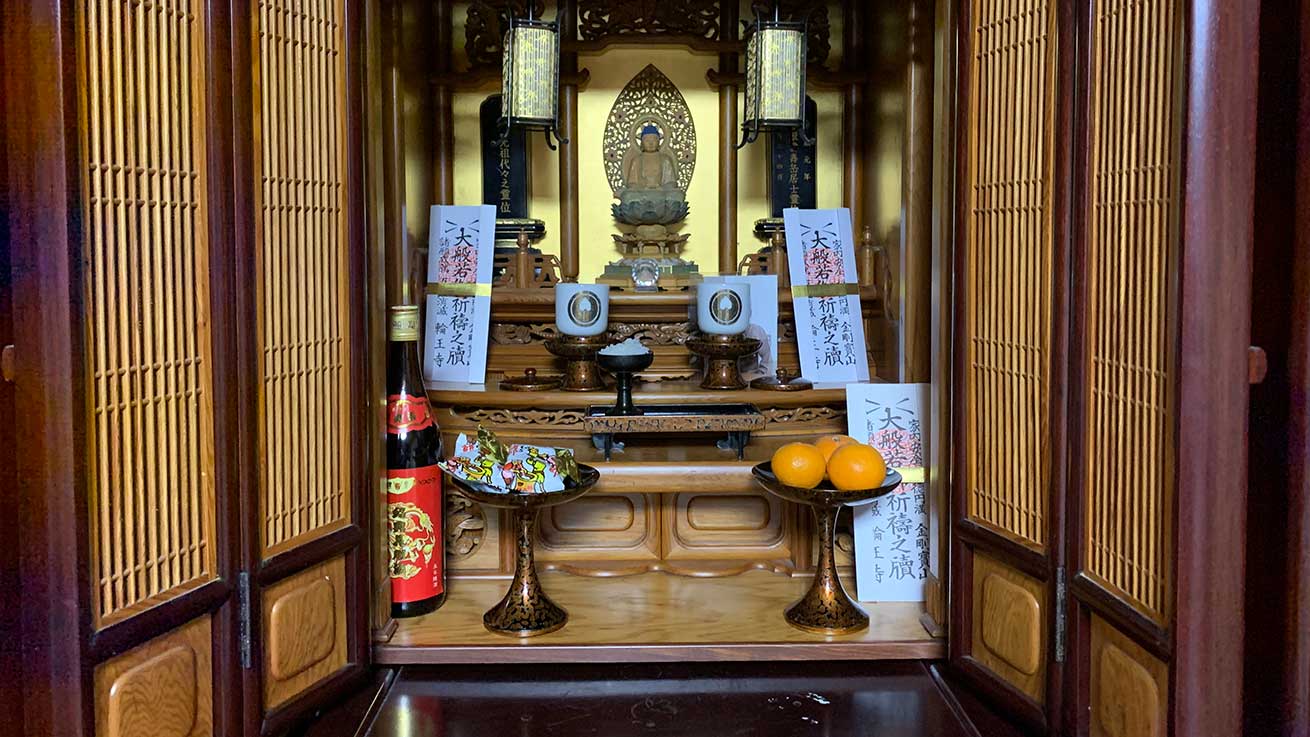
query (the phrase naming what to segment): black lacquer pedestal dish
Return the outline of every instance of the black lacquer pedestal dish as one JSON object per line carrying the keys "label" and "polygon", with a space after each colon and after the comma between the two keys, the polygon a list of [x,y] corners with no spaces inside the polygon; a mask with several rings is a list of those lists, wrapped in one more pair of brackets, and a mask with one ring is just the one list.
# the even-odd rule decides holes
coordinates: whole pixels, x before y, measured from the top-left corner
{"label": "black lacquer pedestal dish", "polygon": [[654,359],[654,354],[648,351],[641,354],[598,354],[597,360],[601,368],[614,375],[617,383],[616,405],[606,413],[612,416],[630,416],[644,414],[641,410],[634,405],[632,399],[632,381],[634,374],[650,367]]}
{"label": "black lacquer pedestal dish", "polygon": [[491,632],[510,636],[527,637],[550,633],[562,628],[568,621],[567,612],[548,597],[542,588],[535,568],[533,542],[533,528],[540,509],[573,501],[589,491],[599,479],[599,471],[590,465],[578,464],[581,481],[554,492],[528,493],[504,491],[490,485],[467,481],[451,476],[452,482],[465,496],[483,505],[513,510],[517,539],[517,550],[515,574],[509,589],[502,601],[482,615],[484,626]]}
{"label": "black lacquer pedestal dish", "polygon": [[752,474],[765,489],[783,499],[813,507],[819,530],[819,559],[811,587],[803,597],[786,610],[785,619],[789,624],[805,631],[829,635],[846,634],[866,629],[869,624],[868,614],[851,599],[842,586],[835,566],[834,547],[835,529],[838,513],[843,506],[852,506],[870,502],[893,491],[902,482],[898,471],[889,470],[881,486],[871,489],[844,491],[823,487],[808,489],[782,484],[773,473],[769,462],[753,466]]}

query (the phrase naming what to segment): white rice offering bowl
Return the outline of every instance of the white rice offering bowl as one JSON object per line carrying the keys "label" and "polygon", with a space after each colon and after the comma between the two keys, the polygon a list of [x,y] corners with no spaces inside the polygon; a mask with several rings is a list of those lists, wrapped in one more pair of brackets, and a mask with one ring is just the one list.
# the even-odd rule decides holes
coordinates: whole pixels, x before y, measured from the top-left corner
{"label": "white rice offering bowl", "polygon": [[630,338],[619,343],[613,344],[599,351],[600,354],[613,356],[636,355],[642,355],[652,352],[636,338]]}

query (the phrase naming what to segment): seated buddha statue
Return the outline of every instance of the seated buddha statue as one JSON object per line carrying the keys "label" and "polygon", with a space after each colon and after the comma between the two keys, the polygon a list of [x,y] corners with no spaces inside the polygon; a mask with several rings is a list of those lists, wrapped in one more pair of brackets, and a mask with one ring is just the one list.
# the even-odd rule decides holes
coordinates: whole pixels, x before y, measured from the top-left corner
{"label": "seated buddha statue", "polygon": [[676,188],[677,174],[677,162],[671,154],[661,149],[662,137],[656,126],[647,124],[641,132],[638,147],[626,157],[625,182],[628,188],[651,190],[658,189]]}
{"label": "seated buddha statue", "polygon": [[685,218],[689,208],[685,199],[685,192],[677,185],[678,165],[674,156],[662,148],[662,135],[656,125],[648,124],[641,129],[639,137],[630,147],[623,160],[624,187],[614,193],[619,203],[612,206],[613,215],[619,222],[640,226],[666,225],[680,222]]}

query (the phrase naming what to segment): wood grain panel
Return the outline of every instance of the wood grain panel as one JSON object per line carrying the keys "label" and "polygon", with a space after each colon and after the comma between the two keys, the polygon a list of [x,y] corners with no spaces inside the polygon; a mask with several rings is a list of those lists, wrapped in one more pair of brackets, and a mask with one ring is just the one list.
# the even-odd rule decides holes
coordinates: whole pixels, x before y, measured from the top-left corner
{"label": "wood grain panel", "polygon": [[350,518],[350,416],[355,406],[349,391],[350,317],[347,223],[348,173],[343,0],[260,0],[254,20],[256,175],[257,300],[262,379],[259,405],[263,466],[262,518],[266,524],[260,532],[266,556],[330,531]]}
{"label": "wood grain panel", "polygon": [[982,582],[982,644],[1008,664],[1027,676],[1034,675],[1040,664],[1040,606],[1036,598],[1029,591],[993,573],[986,576]]}
{"label": "wood grain panel", "polygon": [[640,494],[593,494],[566,505],[552,508],[540,516],[537,531],[539,544],[536,549],[536,558],[544,563],[571,561],[594,561],[603,566],[611,562],[652,561],[659,559],[660,498],[656,495]]}
{"label": "wood grain panel", "polygon": [[268,710],[288,700],[341,669],[347,662],[347,634],[345,556],[336,558],[275,583],[262,593],[264,630],[264,707]]}
{"label": "wood grain panel", "polygon": [[1168,668],[1165,663],[1153,657],[1105,621],[1094,615],[1091,619],[1090,730],[1092,737],[1160,737],[1166,734],[1168,681]]}
{"label": "wood grain panel", "polygon": [[679,494],[664,497],[665,511],[665,558],[671,560],[733,560],[758,563],[771,560],[791,560],[796,515],[794,509],[764,492],[745,494]]}
{"label": "wood grain panel", "polygon": [[972,657],[998,676],[1040,703],[1044,701],[1046,664],[1047,629],[1044,611],[1045,593],[1041,581],[1018,572],[996,559],[975,553],[973,568]]}
{"label": "wood grain panel", "polygon": [[94,677],[96,733],[105,737],[207,737],[213,734],[213,689],[211,621],[207,615],[96,666]]}
{"label": "wood grain panel", "polygon": [[683,512],[688,527],[699,532],[722,531],[758,531],[768,528],[772,521],[772,508],[767,499],[759,495],[703,495],[697,496],[687,495]]}
{"label": "wood grain panel", "polygon": [[209,298],[204,6],[199,0],[161,0],[145,3],[122,0],[80,0],[75,3],[83,207],[85,328],[90,532],[96,624],[103,625],[198,586],[213,577],[214,466]]}
{"label": "wood grain panel", "polygon": [[505,581],[460,579],[451,583],[449,601],[434,614],[401,621],[390,643],[374,648],[375,661],[384,664],[431,662],[511,662],[563,660],[575,662],[685,660],[727,660],[777,657],[790,659],[857,658],[931,658],[943,655],[943,640],[933,639],[918,622],[923,607],[916,603],[863,604],[872,619],[868,631],[831,637],[803,632],[787,624],[782,613],[810,585],[810,579],[753,570],[737,576],[705,578],[649,573],[613,578],[597,578],[550,572],[542,574],[543,585],[552,598],[569,611],[570,621],[563,629],[547,635],[519,640],[490,633],[482,626],[482,613],[505,595]]}
{"label": "wood grain panel", "polygon": [[1047,493],[1050,482],[1049,414],[1053,297],[1052,171],[1054,164],[1053,130],[1058,90],[1055,34],[1056,4],[1048,0],[977,3],[971,18],[970,101],[965,128],[968,156],[965,168],[966,212],[963,237],[966,301],[961,334],[965,365],[963,408],[966,419],[964,473],[968,515],[1032,546],[1042,548],[1046,542]]}
{"label": "wood grain panel", "polygon": [[1161,624],[1169,618],[1171,528],[1174,480],[1174,432],[1176,367],[1172,274],[1177,258],[1178,163],[1176,150],[1178,17],[1181,11],[1179,0],[1112,0],[1094,4],[1089,86],[1086,243],[1084,374],[1086,378],[1085,487],[1086,539],[1084,564],[1089,573]]}
{"label": "wood grain panel", "polygon": [[557,506],[550,509],[550,517],[553,529],[563,532],[624,532],[633,528],[638,522],[636,518],[636,510],[632,497],[608,495],[584,497],[569,505]]}
{"label": "wood grain panel", "polygon": [[331,655],[333,648],[333,636],[336,630],[335,602],[337,598],[333,581],[325,577],[319,577],[284,595],[273,603],[267,624],[270,633],[269,642],[270,673],[277,680],[284,681],[302,673]]}

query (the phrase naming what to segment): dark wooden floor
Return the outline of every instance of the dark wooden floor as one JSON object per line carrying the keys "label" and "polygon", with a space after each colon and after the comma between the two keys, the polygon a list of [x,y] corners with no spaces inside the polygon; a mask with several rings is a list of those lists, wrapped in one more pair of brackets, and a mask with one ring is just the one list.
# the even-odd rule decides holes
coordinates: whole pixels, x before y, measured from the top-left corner
{"label": "dark wooden floor", "polygon": [[681,737],[765,737],[870,735],[880,737],[967,737],[1018,734],[967,696],[959,701],[928,664],[916,661],[858,663],[802,662],[777,663],[572,666],[546,665],[483,667],[404,668],[374,689],[372,698],[365,694],[321,718],[303,734],[307,737],[335,735],[370,735],[374,737],[466,737],[497,735],[568,737],[662,735]]}

